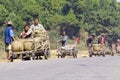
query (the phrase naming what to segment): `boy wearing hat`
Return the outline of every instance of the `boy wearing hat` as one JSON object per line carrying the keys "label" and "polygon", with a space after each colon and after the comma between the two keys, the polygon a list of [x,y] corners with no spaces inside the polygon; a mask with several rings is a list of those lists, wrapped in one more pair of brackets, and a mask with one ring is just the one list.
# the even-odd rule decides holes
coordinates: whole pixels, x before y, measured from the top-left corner
{"label": "boy wearing hat", "polygon": [[12,22],[13,21],[8,21],[7,26],[5,29],[4,34],[4,40],[5,46],[5,50],[7,54],[6,55],[7,59],[10,59],[11,55],[11,44],[14,40],[14,36],[15,36],[13,31]]}

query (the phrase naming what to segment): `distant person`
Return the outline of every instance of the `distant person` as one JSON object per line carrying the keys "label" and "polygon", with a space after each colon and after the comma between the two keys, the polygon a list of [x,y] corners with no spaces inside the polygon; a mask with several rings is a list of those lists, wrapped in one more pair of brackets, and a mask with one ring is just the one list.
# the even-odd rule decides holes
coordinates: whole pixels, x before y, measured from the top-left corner
{"label": "distant person", "polygon": [[75,41],[78,45],[80,42],[80,37],[76,37],[75,40]]}
{"label": "distant person", "polygon": [[100,38],[98,39],[98,43],[102,45],[105,45],[106,40],[105,39],[105,35],[106,34],[102,33]]}
{"label": "distant person", "polygon": [[88,48],[88,52],[91,54],[93,51],[93,47],[92,49],[93,45],[94,44],[98,44],[98,40],[95,33],[93,33],[92,36],[87,39],[86,42]]}
{"label": "distant person", "polygon": [[29,35],[37,31],[44,30],[45,31],[44,27],[40,24],[38,19],[36,17],[34,20],[34,24],[30,26],[30,28],[26,34]]}
{"label": "distant person", "polygon": [[6,57],[8,59],[10,59],[11,55],[11,44],[14,40],[14,35],[15,37],[12,24],[12,21],[8,21],[7,26],[5,29],[4,34],[4,38],[5,48],[6,54],[7,52]]}
{"label": "distant person", "polygon": [[119,46],[120,44],[120,39],[117,39],[117,42]]}
{"label": "distant person", "polygon": [[86,44],[88,48],[89,47],[91,46],[92,38],[91,36],[87,38],[89,39],[86,40]]}
{"label": "distant person", "polygon": [[116,49],[117,53],[120,53],[120,39],[117,40]]}
{"label": "distant person", "polygon": [[95,33],[92,34],[92,39],[91,44],[98,44],[98,39]]}
{"label": "distant person", "polygon": [[95,33],[93,33],[91,37],[89,37],[86,41],[87,47],[91,47],[93,43],[94,44],[98,44],[98,40]]}
{"label": "distant person", "polygon": [[28,32],[29,28],[29,26],[27,25],[24,26],[24,30],[20,35],[20,39],[24,39],[32,37],[31,36],[31,34],[27,35],[26,33]]}
{"label": "distant person", "polygon": [[67,42],[68,36],[67,36],[65,31],[63,31],[61,37],[60,35],[60,40],[62,44],[63,47],[67,45]]}

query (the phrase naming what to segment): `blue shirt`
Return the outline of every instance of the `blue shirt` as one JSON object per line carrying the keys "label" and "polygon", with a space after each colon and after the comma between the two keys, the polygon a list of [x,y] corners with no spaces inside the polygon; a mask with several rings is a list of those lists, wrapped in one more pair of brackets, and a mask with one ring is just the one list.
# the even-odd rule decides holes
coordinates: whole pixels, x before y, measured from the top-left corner
{"label": "blue shirt", "polygon": [[14,38],[13,37],[15,36],[13,30],[11,28],[10,33],[10,37]]}
{"label": "blue shirt", "polygon": [[11,43],[13,40],[14,34],[13,30],[11,26],[10,26],[6,27],[6,28],[4,32],[4,42],[8,44],[12,44]]}

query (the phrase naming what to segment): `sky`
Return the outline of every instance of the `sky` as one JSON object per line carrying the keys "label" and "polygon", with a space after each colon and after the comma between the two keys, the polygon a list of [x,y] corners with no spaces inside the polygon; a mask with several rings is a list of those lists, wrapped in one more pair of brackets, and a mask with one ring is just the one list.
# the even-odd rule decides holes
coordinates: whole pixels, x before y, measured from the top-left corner
{"label": "sky", "polygon": [[119,2],[120,2],[120,0],[116,0]]}

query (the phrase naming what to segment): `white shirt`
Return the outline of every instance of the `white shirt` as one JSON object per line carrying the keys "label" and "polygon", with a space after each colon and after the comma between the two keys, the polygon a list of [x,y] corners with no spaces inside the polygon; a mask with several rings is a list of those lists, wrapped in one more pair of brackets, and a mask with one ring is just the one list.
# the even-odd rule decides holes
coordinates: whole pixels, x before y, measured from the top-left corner
{"label": "white shirt", "polygon": [[45,30],[43,26],[40,24],[36,25],[31,25],[30,28],[26,34],[28,35],[32,33],[33,32],[41,30]]}

